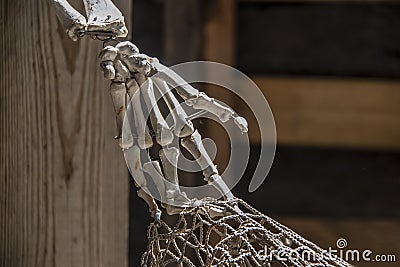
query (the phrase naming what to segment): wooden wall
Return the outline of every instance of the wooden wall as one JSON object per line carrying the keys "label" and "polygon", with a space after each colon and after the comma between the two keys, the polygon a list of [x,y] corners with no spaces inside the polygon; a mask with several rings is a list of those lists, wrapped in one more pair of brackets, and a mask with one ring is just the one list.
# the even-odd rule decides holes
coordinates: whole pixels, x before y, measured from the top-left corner
{"label": "wooden wall", "polygon": [[[397,229],[399,225],[398,188],[400,177],[399,152],[400,128],[399,119],[400,87],[399,34],[398,36],[400,2],[393,0],[344,1],[336,0],[294,0],[288,1],[250,0],[186,1],[184,7],[179,8],[179,16],[172,7],[175,1],[137,0],[138,8],[134,19],[141,28],[135,28],[136,43],[148,53],[172,64],[190,60],[211,60],[232,65],[250,76],[260,88],[268,100],[276,120],[278,144],[275,160],[267,179],[259,190],[251,194],[246,191],[258,157],[260,142],[257,132],[251,130],[249,135],[252,142],[250,163],[243,178],[233,192],[267,214],[276,218],[323,247],[334,246],[337,239],[341,237],[347,238],[352,248],[372,248],[375,252],[399,254],[400,241]],[[255,124],[247,108],[235,97],[228,94],[221,95],[219,88],[205,87],[207,93],[230,104],[249,120],[250,128],[254,130]],[[145,233],[140,232],[144,220],[137,216],[131,221],[132,230],[131,245],[140,244],[145,238]],[[219,145],[226,143],[222,130],[202,128],[202,134],[213,138]],[[140,250],[131,249],[132,262],[137,262],[145,246]],[[133,195],[132,210],[145,209]],[[217,156],[218,167],[223,169],[227,155]],[[150,11],[157,15],[147,24],[145,15]],[[357,266],[368,266],[368,263],[353,263]],[[200,11],[192,14],[194,5]],[[396,263],[385,263],[385,266],[396,266]]]}
{"label": "wooden wall", "polygon": [[[31,266],[127,266],[128,208],[128,175],[122,155],[113,138],[116,132],[113,112],[107,83],[102,77],[97,58],[102,44],[86,38],[75,43],[67,39],[65,33],[45,0],[6,0],[1,2],[1,61],[0,118],[1,122],[0,177],[0,266],[26,267]],[[116,4],[121,8],[130,25],[131,0],[117,0]],[[82,11],[82,1],[69,1]]]}

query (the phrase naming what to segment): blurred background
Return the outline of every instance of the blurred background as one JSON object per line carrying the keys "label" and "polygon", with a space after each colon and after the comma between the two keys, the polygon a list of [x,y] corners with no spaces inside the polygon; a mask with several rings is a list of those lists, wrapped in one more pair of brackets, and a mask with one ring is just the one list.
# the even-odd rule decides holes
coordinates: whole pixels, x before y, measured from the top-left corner
{"label": "blurred background", "polygon": [[[348,242],[348,248],[373,250],[374,254],[395,254],[400,261],[400,20],[400,1],[330,1],[204,0],[135,0],[133,6],[132,40],[146,53],[157,57],[168,65],[194,60],[210,60],[232,65],[251,77],[261,89],[269,103],[276,121],[277,137],[276,157],[267,179],[255,193],[248,193],[249,182],[258,160],[261,142],[256,124],[248,108],[241,101],[224,89],[207,86],[199,86],[208,94],[230,105],[250,122],[251,159],[244,177],[233,191],[239,197],[323,247],[336,249],[336,240],[344,237]],[[131,181],[130,208],[130,265],[134,267],[145,249],[146,239],[145,227],[151,221],[146,215],[146,207],[137,196]],[[221,173],[229,157],[227,136],[216,123],[199,121],[196,125],[204,136],[212,138],[218,146],[216,161]],[[352,262],[358,266],[397,266],[398,263],[380,263]],[[201,181],[201,176],[181,173],[180,178],[192,181]]]}

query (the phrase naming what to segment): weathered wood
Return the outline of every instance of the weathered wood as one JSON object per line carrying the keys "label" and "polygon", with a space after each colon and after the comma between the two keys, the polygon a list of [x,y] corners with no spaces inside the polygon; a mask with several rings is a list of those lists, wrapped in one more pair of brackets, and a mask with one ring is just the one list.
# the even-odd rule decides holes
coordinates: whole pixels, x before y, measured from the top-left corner
{"label": "weathered wood", "polygon": [[[288,77],[282,78],[257,76],[253,79],[263,92],[269,102],[276,120],[278,144],[327,146],[344,147],[377,148],[396,149],[400,148],[400,127],[398,121],[400,114],[400,108],[398,104],[400,100],[400,83],[394,80],[340,79],[333,79],[323,78],[317,79]],[[250,140],[256,143],[260,141],[257,132],[249,131]],[[256,126],[251,116],[247,116],[251,128]]]}
{"label": "weathered wood", "polygon": [[[113,137],[116,133],[113,111],[107,83],[103,79],[96,59],[102,44],[86,38],[76,43],[69,40],[46,1],[1,0],[1,70],[0,111],[1,125],[0,174],[0,266],[127,266],[128,177],[123,158]],[[115,1],[129,21],[130,0]],[[83,10],[82,4],[77,1],[71,1],[74,6]]]}
{"label": "weathered wood", "polygon": [[[235,21],[236,5],[235,1],[229,0],[219,0],[215,1],[206,1],[204,18],[205,17],[203,32],[203,54],[205,60],[217,62],[229,65],[233,65],[235,62]],[[220,152],[217,155],[215,162],[221,174],[229,162],[230,154],[223,151],[230,148],[229,138],[226,133],[225,135],[222,127],[215,127],[214,122],[212,126],[208,127],[207,132],[217,145]],[[222,101],[236,110],[236,105],[233,94],[225,89],[208,83],[204,91],[211,97],[213,97]]]}
{"label": "weathered wood", "polygon": [[298,0],[297,4],[281,1],[252,3],[240,2],[237,15],[237,67],[246,73],[252,73],[274,75],[303,75],[400,78],[400,62],[398,58],[397,48],[400,44],[400,37],[397,30],[400,26],[400,2],[372,1],[310,1]]}
{"label": "weathered wood", "polygon": [[179,0],[169,0],[165,2],[164,16],[165,46],[165,60],[168,65],[194,60],[199,60],[201,53],[201,34],[200,34],[202,25],[201,22],[202,15],[201,6],[201,1],[197,0],[187,0],[183,1]]}

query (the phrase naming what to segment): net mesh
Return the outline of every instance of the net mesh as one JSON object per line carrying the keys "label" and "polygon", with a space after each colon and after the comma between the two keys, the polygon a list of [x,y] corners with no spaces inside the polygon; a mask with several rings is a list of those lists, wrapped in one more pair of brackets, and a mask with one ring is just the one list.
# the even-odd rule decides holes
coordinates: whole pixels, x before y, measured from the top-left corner
{"label": "net mesh", "polygon": [[329,254],[324,250],[273,219],[261,213],[242,200],[237,199],[233,201],[207,201],[197,207],[187,208],[180,213],[174,226],[171,227],[163,220],[152,222],[148,228],[148,246],[146,251],[143,255],[141,265],[148,267],[171,266],[352,266],[339,258]]}

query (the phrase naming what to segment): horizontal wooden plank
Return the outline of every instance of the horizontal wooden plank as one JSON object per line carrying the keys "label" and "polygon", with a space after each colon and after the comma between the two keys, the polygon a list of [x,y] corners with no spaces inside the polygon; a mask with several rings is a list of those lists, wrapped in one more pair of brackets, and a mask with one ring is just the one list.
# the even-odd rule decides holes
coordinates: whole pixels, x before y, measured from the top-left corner
{"label": "horizontal wooden plank", "polygon": [[[347,79],[319,79],[291,77],[283,78],[257,76],[253,78],[268,100],[272,109],[276,121],[278,144],[328,146],[395,149],[400,149],[400,82],[394,81]],[[254,142],[260,142],[257,131],[249,131],[250,139]],[[251,116],[246,116],[250,121],[250,128],[254,127],[255,123]]]}
{"label": "horizontal wooden plank", "polygon": [[273,1],[275,2],[239,3],[237,11],[237,38],[236,61],[239,68],[249,73],[276,75],[299,75],[394,78],[400,78],[400,63],[399,59],[400,36],[397,31],[400,27],[400,0],[395,3],[377,2],[337,2],[317,1],[313,2],[305,1]]}

